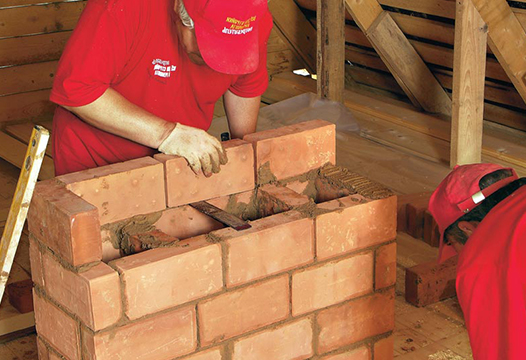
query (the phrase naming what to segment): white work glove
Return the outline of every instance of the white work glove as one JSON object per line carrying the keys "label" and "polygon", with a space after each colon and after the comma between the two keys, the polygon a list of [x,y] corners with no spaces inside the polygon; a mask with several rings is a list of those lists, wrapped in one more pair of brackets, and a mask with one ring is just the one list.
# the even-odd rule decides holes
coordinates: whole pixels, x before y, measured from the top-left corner
{"label": "white work glove", "polygon": [[175,127],[165,140],[161,143],[158,149],[162,153],[170,155],[177,155],[185,158],[188,162],[193,171],[197,174],[202,170],[204,175],[208,177],[220,171],[220,165],[225,165],[228,161],[226,153],[219,140],[202,130],[177,123]]}

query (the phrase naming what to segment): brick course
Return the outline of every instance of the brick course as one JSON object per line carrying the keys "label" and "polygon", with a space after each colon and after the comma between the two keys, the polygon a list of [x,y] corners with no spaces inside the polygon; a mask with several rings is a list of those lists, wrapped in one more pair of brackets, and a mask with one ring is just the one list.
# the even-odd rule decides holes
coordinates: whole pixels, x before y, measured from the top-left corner
{"label": "brick course", "polygon": [[[238,139],[225,143],[230,160],[220,173],[209,178],[194,175],[184,159],[159,155],[164,164],[149,157],[68,175],[37,185],[30,222],[30,252],[35,288],[35,312],[41,357],[46,360],[66,359],[71,360],[149,359],[154,360],[221,360],[270,359],[377,360],[392,353],[392,333],[394,326],[394,301],[396,198],[388,191],[349,171],[325,163],[334,163],[335,137],[334,125],[321,121],[313,121],[250,136],[250,143]],[[191,208],[187,203],[204,199],[233,215],[249,220],[251,229],[239,231],[228,228]],[[255,172],[260,174],[259,185],[255,183]]]}

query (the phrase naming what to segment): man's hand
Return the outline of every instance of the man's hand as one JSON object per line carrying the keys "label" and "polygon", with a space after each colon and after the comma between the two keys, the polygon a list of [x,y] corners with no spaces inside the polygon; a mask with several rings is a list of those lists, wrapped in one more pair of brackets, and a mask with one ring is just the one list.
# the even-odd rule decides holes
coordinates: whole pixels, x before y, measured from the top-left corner
{"label": "man's hand", "polygon": [[219,140],[200,129],[195,128],[183,125],[178,123],[157,149],[161,152],[170,155],[176,155],[184,157],[188,162],[193,171],[198,174],[201,169],[204,175],[208,177],[220,171],[220,165],[225,165],[228,161],[226,153]]}

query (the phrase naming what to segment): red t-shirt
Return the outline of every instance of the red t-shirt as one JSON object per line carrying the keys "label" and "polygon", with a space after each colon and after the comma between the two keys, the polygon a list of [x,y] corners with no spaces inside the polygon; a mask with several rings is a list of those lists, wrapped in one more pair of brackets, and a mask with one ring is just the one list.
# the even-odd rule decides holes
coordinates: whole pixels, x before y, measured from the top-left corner
{"label": "red t-shirt", "polygon": [[526,186],[523,186],[510,195],[489,212],[470,237],[459,257],[456,280],[458,299],[463,311],[473,353],[474,360],[526,360]]}
{"label": "red t-shirt", "polygon": [[[267,89],[268,77],[266,66],[267,42],[272,26],[272,19],[269,11],[260,22],[259,34],[260,42],[260,65],[254,73],[239,76],[218,73],[207,66],[194,65],[178,41],[174,19],[173,0],[90,0],[81,16],[60,60],[50,99],[57,104],[76,107],[96,101],[110,86],[131,102],[167,121],[180,123],[207,130],[211,123],[215,103],[228,90],[241,97],[257,97]],[[62,107],[58,107],[55,113],[53,125],[53,151],[56,175],[77,171],[154,154],[155,150],[93,127]]]}

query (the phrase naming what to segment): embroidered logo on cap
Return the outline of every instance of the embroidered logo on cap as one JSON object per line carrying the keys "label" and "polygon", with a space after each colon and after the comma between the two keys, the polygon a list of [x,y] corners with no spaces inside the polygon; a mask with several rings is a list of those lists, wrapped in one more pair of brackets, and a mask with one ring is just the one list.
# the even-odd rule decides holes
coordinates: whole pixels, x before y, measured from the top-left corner
{"label": "embroidered logo on cap", "polygon": [[232,17],[227,17],[226,20],[227,24],[222,31],[222,33],[232,35],[241,35],[249,33],[253,30],[252,22],[255,22],[257,17],[253,16],[248,19],[243,21]]}

